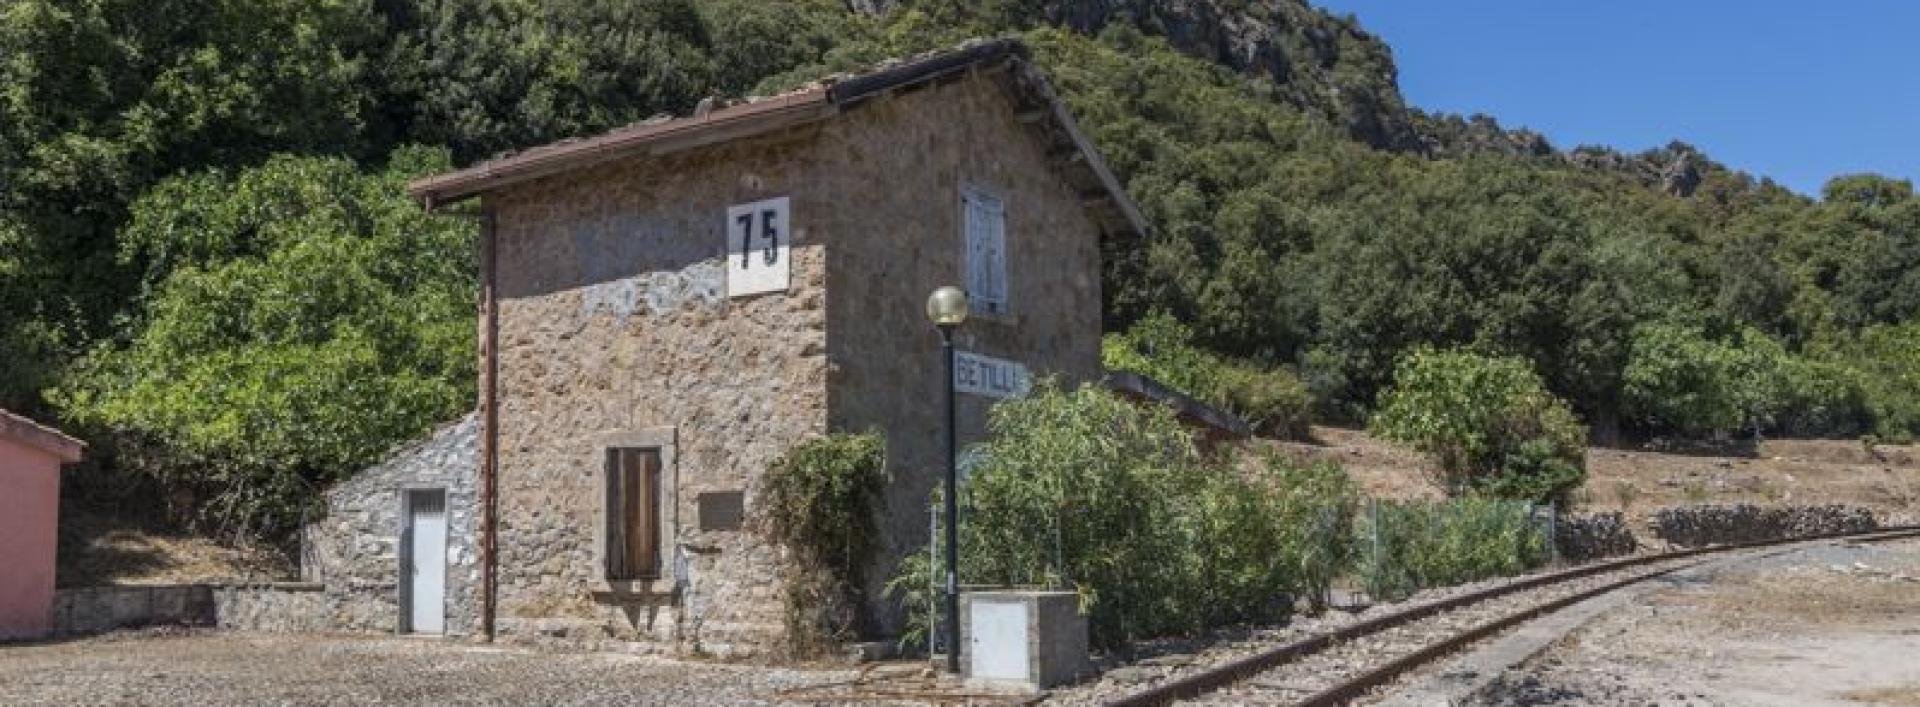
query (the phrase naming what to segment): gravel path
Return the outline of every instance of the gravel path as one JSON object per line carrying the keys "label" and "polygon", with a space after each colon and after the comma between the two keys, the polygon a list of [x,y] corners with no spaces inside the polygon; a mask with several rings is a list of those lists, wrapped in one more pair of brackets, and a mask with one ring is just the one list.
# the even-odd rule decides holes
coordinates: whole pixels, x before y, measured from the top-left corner
{"label": "gravel path", "polygon": [[360,705],[383,704],[572,705],[632,704],[655,705],[747,705],[786,702],[782,690],[846,682],[859,674],[849,669],[802,669],[683,661],[613,653],[571,653],[392,637],[256,634],[171,630],[123,633],[74,641],[0,647],[0,704],[9,705]]}
{"label": "gravel path", "polygon": [[1856,705],[1865,704],[1920,705],[1920,605],[1920,539],[1873,545],[1830,545],[1772,557],[1691,582],[1675,583],[1588,623],[1540,656],[1503,674],[1479,705]]}

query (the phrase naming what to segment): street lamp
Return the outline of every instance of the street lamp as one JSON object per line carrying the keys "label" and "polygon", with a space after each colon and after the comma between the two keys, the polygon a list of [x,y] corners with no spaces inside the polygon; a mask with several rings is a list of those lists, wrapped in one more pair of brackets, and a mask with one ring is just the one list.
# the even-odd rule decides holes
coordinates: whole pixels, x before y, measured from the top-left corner
{"label": "street lamp", "polygon": [[955,356],[952,339],[953,330],[966,321],[970,308],[966,291],[954,286],[943,286],[931,292],[926,305],[928,317],[940,331],[946,372],[942,381],[945,396],[946,418],[946,476],[944,500],[945,525],[947,669],[949,673],[959,673],[960,636],[957,573],[957,434],[954,381]]}

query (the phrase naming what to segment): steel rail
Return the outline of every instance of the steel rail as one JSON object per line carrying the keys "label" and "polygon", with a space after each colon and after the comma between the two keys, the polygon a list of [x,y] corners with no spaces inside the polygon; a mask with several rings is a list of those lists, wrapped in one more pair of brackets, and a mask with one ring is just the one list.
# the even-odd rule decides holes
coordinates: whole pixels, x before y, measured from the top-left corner
{"label": "steel rail", "polygon": [[[1898,539],[1920,535],[1920,526],[1900,526],[1860,532],[1847,532],[1691,548],[1603,562],[1540,575],[1423,604],[1299,640],[1167,682],[1108,703],[1109,707],[1142,707],[1163,705],[1210,693],[1269,669],[1341,644],[1458,608],[1515,593],[1622,569],[1697,556],[1772,546],[1851,538],[1875,541]],[[1700,564],[1693,563],[1623,579],[1567,598],[1547,602],[1457,635],[1452,639],[1429,646],[1307,699],[1303,705],[1326,705],[1342,703],[1442,655],[1515,624],[1593,596]]]}

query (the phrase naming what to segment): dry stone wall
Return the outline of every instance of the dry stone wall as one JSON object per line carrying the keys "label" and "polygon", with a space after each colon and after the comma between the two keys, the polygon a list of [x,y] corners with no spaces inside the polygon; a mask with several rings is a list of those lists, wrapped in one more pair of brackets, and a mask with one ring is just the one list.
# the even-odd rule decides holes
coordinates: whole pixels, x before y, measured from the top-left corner
{"label": "dry stone wall", "polygon": [[1562,560],[1575,563],[1632,553],[1638,548],[1638,542],[1621,512],[1608,512],[1604,513],[1566,515],[1555,520],[1555,539],[1558,556]]}
{"label": "dry stone wall", "polygon": [[1680,507],[1659,510],[1654,516],[1653,523],[1656,536],[1676,546],[1685,547],[1766,540],[1872,530],[1880,526],[1869,509],[1842,505],[1763,507],[1747,504]]}

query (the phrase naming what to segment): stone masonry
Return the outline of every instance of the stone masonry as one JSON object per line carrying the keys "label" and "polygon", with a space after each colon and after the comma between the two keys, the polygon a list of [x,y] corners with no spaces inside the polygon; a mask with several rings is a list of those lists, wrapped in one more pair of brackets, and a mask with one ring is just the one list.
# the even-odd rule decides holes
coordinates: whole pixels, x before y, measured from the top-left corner
{"label": "stone masonry", "polygon": [[315,596],[290,596],[232,591],[230,620],[256,626],[263,621],[239,617],[283,613],[318,612],[319,616],[303,619],[318,628],[390,632],[400,629],[400,544],[404,525],[402,493],[408,489],[440,488],[447,492],[446,631],[449,635],[468,635],[477,629],[480,567],[477,543],[477,474],[479,420],[471,415],[397,451],[383,462],[358,473],[326,492],[326,515],[308,524],[302,535],[301,580],[325,588]]}
{"label": "stone masonry", "polygon": [[[890,480],[883,520],[885,553],[868,574],[872,614],[884,631],[898,627],[898,611],[878,600],[879,588],[903,554],[924,546],[928,533],[927,496],[943,469],[940,338],[922,313],[926,295],[939,285],[966,284],[966,241],[962,225],[962,189],[987,188],[1004,199],[1008,312],[971,319],[956,338],[963,350],[1021,362],[1037,376],[1057,376],[1069,384],[1097,379],[1100,326],[1099,253],[1103,230],[1088,213],[1089,189],[1063,180],[1059,166],[1076,158],[1033,136],[1035,109],[1015,104],[1004,71],[955,73],[946,80],[864,101],[825,120],[643,157],[608,159],[483,191],[496,242],[499,385],[497,628],[503,636],[588,642],[638,641],[687,650],[750,653],[779,639],[781,554],[751,529],[707,529],[698,515],[702,493],[743,492],[750,517],[768,464],[800,440],[830,431],[879,429],[887,437]],[[614,447],[656,447],[663,456],[663,576],[659,581],[607,583],[600,548],[607,449]],[[725,209],[782,195],[791,201],[791,286],[783,293],[727,297]],[[980,438],[990,400],[969,395],[960,401],[962,443]],[[356,506],[337,529],[380,527],[376,504]],[[353,614],[375,623],[390,610],[370,600]],[[374,558],[390,551],[376,534],[357,552]],[[368,567],[356,580],[376,589],[391,578]]]}

